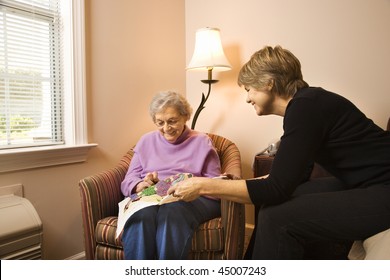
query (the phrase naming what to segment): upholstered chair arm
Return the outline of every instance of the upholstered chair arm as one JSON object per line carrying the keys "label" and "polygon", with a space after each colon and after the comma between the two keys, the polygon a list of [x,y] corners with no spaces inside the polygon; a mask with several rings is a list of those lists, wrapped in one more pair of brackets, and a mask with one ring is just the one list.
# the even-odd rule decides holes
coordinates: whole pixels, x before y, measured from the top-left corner
{"label": "upholstered chair arm", "polygon": [[92,176],[87,177],[79,181],[79,186],[81,198],[81,209],[84,228],[84,236],[86,255],[86,259],[94,259],[96,243],[95,238],[95,229],[98,221],[106,217],[118,215],[118,204],[124,197],[121,192],[120,185],[124,178],[133,154],[132,148],[121,160],[116,167]]}
{"label": "upholstered chair arm", "polygon": [[241,158],[240,153],[237,147],[234,143],[230,142],[231,143],[227,143],[227,145],[224,151],[220,153],[221,161],[222,164],[221,169],[222,173],[232,174],[233,175],[238,178],[241,178],[242,174],[241,163]]}
{"label": "upholstered chair arm", "polygon": [[[244,244],[241,237],[245,235],[245,205],[226,200],[221,200],[221,211],[222,223],[226,231],[224,251],[227,259],[238,259],[243,256]],[[234,143],[230,143],[222,155],[222,172],[224,173],[231,174],[238,178],[241,178],[241,159],[239,151],[237,147]],[[241,231],[234,231],[233,228],[237,228]]]}
{"label": "upholstered chair arm", "polygon": [[[221,200],[221,209],[222,223],[225,230],[225,237],[224,254],[227,259],[241,259],[243,255],[244,245],[244,241],[243,237],[245,233],[245,205],[226,200]],[[232,230],[234,229],[241,229],[238,231]]]}
{"label": "upholstered chair arm", "polygon": [[[244,245],[241,237],[244,236],[245,224],[245,205],[226,200],[221,200],[221,215],[225,236],[224,254],[226,259],[240,259],[243,254]],[[241,178],[242,174],[241,163],[241,157],[238,148],[234,143],[227,139],[213,134],[209,134],[219,155],[221,162],[221,169],[222,173],[232,174],[237,178]],[[236,231],[231,229],[240,229],[240,231]]]}
{"label": "upholstered chair arm", "polygon": [[94,259],[95,242],[95,228],[98,221],[109,216],[117,216],[118,212],[118,204],[123,198],[120,188],[120,185],[123,180],[125,174],[122,168],[116,167],[101,173],[87,177],[79,181],[80,192],[82,203],[82,217],[84,225],[84,232],[86,252],[86,259]]}

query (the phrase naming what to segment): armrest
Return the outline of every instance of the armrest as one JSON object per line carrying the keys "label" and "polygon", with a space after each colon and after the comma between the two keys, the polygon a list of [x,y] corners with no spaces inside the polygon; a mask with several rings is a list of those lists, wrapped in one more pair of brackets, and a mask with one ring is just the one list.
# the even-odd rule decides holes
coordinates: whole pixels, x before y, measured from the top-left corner
{"label": "armrest", "polygon": [[230,143],[221,154],[221,169],[222,173],[232,174],[238,178],[241,178],[242,174],[241,163],[241,158],[240,153],[237,147],[234,143]]}
{"label": "armrest", "polygon": [[98,221],[104,217],[113,216],[117,216],[118,212],[118,204],[123,198],[120,188],[120,185],[125,175],[125,170],[120,166],[101,173],[87,177],[79,181],[79,186],[81,198],[81,207],[84,230],[84,236],[86,256],[87,259],[94,259],[96,243],[95,238],[95,228]]}
{"label": "armrest", "polygon": [[[224,230],[225,237],[224,252],[226,259],[242,259],[244,247],[245,225],[245,206],[242,204],[222,199],[221,202],[221,220]],[[240,153],[236,145],[230,141],[223,138],[222,143],[217,143],[217,147],[223,146],[224,147],[219,149],[219,153],[221,160],[221,169],[222,173],[231,174],[238,178],[241,178],[242,174]]]}
{"label": "armrest", "polygon": [[86,202],[85,204],[90,210],[94,218],[98,219],[98,220],[108,216],[116,216],[118,213],[118,204],[124,197],[121,191],[120,186],[125,174],[121,168],[113,168],[104,172],[84,178],[79,183],[81,193],[85,198],[82,203]]}
{"label": "armrest", "polygon": [[227,259],[242,259],[244,247],[245,225],[245,206],[242,204],[226,200],[221,200],[221,211],[222,223],[225,230],[225,236],[224,253]]}

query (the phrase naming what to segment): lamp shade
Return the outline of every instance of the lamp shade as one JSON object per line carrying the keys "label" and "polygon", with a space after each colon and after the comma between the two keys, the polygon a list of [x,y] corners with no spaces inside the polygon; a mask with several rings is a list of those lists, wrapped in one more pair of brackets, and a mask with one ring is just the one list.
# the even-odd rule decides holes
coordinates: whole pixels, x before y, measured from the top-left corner
{"label": "lamp shade", "polygon": [[197,30],[196,34],[195,47],[193,55],[190,62],[187,67],[187,70],[194,69],[212,69],[222,71],[230,70],[231,66],[226,57],[223,50],[220,37],[220,30],[217,28],[213,28],[206,27]]}

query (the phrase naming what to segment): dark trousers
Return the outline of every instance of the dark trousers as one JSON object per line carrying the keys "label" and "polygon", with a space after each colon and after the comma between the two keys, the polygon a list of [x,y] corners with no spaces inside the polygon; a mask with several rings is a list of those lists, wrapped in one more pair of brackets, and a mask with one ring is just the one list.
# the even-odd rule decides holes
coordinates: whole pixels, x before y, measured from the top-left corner
{"label": "dark trousers", "polygon": [[300,186],[289,201],[278,205],[260,207],[258,212],[256,226],[250,246],[246,254],[246,258],[255,259],[304,259],[305,249],[309,245],[318,242],[350,242],[365,239],[381,231],[390,228],[390,185],[377,185],[365,188],[347,189],[337,180],[333,178],[318,178],[305,183]]}
{"label": "dark trousers", "polygon": [[191,247],[193,234],[200,224],[221,215],[220,208],[220,201],[202,197],[190,202],[181,201],[164,204],[160,206],[150,206],[140,210],[133,214],[126,223],[124,229],[122,237],[122,241],[125,259],[166,259],[170,260],[183,259],[187,259],[189,251]]}

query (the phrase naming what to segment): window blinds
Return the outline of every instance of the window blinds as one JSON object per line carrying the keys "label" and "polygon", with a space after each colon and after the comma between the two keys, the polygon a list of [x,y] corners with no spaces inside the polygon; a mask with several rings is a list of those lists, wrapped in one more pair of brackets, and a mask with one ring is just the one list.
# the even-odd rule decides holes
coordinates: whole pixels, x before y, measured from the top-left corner
{"label": "window blinds", "polygon": [[61,27],[60,12],[58,0],[1,0],[0,5],[0,149],[59,144],[63,144],[63,107],[61,67]]}

